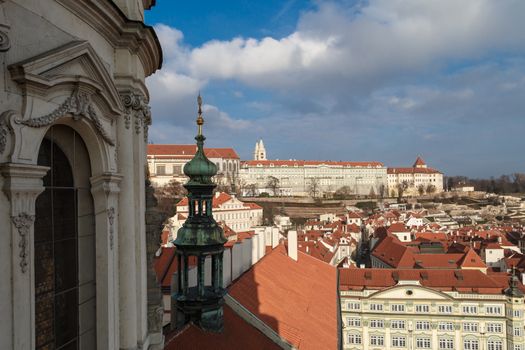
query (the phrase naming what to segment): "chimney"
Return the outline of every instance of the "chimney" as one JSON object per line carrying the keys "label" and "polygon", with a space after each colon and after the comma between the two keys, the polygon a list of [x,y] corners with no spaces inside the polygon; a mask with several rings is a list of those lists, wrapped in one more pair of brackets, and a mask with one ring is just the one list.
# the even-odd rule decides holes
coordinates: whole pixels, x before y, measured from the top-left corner
{"label": "chimney", "polygon": [[218,198],[220,196],[220,192],[218,191],[216,192],[215,193],[215,198]]}
{"label": "chimney", "polygon": [[291,231],[288,231],[288,253],[289,257],[296,261],[298,260],[297,236],[297,231],[293,230],[289,230]]}

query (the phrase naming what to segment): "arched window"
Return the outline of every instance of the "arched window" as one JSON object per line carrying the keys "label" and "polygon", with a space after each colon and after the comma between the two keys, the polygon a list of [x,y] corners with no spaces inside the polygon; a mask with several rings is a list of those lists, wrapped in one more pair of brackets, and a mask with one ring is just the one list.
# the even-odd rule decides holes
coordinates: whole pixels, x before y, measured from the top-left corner
{"label": "arched window", "polygon": [[94,288],[95,282],[94,229],[95,225],[93,203],[89,187],[89,178],[91,174],[89,159],[84,143],[76,132],[66,126],[54,126],[49,130],[41,144],[37,164],[51,168],[43,180],[45,190],[37,199],[35,205],[34,243],[35,299],[35,349],[78,349],[81,342],[95,344],[95,301]]}

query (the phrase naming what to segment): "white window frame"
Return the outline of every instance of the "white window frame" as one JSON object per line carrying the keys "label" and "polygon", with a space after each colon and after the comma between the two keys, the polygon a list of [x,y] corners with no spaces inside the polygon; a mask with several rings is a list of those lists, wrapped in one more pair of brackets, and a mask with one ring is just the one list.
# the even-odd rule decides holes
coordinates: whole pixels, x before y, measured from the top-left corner
{"label": "white window frame", "polygon": [[441,350],[454,350],[455,348],[455,346],[454,339],[450,338],[439,338],[438,341],[438,349]]}
{"label": "white window frame", "polygon": [[384,336],[382,335],[371,335],[370,338],[370,345],[375,346],[384,346]]}
{"label": "white window frame", "polygon": [[438,308],[438,313],[445,314],[449,314],[453,313],[453,306],[451,305],[439,305]]}
{"label": "white window frame", "polygon": [[477,333],[479,329],[479,324],[476,322],[463,322],[463,331],[466,332],[472,332]]}
{"label": "white window frame", "polygon": [[392,347],[396,347],[405,348],[407,343],[406,340],[406,336],[392,336],[391,341],[391,343]]}
{"label": "white window frame", "polygon": [[417,304],[416,303],[415,308],[416,313],[429,313],[430,311],[430,305],[426,304]]}
{"label": "white window frame", "polygon": [[427,337],[416,337],[416,348],[419,349],[430,349],[431,347],[431,338]]}
{"label": "white window frame", "polygon": [[393,329],[405,329],[406,327],[406,321],[404,320],[391,320],[390,323],[390,328]]}
{"label": "white window frame", "polygon": [[425,321],[419,320],[420,321],[416,321],[415,329],[419,331],[424,330],[430,330],[431,326],[429,321]]}

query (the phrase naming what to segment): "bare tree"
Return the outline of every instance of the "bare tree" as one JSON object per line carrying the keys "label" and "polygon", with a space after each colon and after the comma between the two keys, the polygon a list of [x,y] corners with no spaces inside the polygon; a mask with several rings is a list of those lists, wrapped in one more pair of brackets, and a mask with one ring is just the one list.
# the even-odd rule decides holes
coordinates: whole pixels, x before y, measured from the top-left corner
{"label": "bare tree", "polygon": [[309,182],[307,190],[311,197],[316,198],[319,192],[320,182],[318,178],[314,177],[309,179]]}
{"label": "bare tree", "polygon": [[352,193],[352,190],[350,186],[343,186],[341,187],[335,191],[334,198],[341,199],[345,199],[349,197]]}
{"label": "bare tree", "polygon": [[376,194],[373,186],[371,186],[369,194],[370,199],[371,198],[375,198],[376,196]]}
{"label": "bare tree", "polygon": [[397,183],[398,200],[400,200],[403,196],[404,192],[408,189],[409,185],[407,181],[404,181],[398,184]]}
{"label": "bare tree", "polygon": [[425,192],[425,186],[422,184],[420,184],[417,189],[420,196],[422,196]]}
{"label": "bare tree", "polygon": [[273,196],[277,196],[280,189],[280,183],[279,179],[273,176],[270,176],[268,179],[267,183],[267,187],[272,190],[272,192]]}
{"label": "bare tree", "polygon": [[380,198],[383,199],[388,193],[386,185],[383,183],[381,183],[378,187],[378,193]]}
{"label": "bare tree", "polygon": [[252,183],[246,185],[246,195],[250,197],[252,197],[256,196],[257,192],[257,188],[256,184]]}
{"label": "bare tree", "polygon": [[426,188],[426,192],[427,194],[431,194],[435,193],[436,189],[436,187],[432,184],[428,184]]}
{"label": "bare tree", "polygon": [[180,182],[172,179],[169,183],[163,186],[159,186],[155,188],[155,194],[158,203],[157,208],[167,215],[167,217],[172,217],[175,213],[175,206],[177,202],[185,196],[187,192]]}

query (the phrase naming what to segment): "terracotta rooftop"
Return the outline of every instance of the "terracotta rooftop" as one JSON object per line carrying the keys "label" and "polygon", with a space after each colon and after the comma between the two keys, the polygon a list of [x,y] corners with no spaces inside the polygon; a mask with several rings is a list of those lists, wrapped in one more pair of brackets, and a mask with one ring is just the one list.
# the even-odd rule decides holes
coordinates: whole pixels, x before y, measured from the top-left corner
{"label": "terracotta rooftop", "polygon": [[287,166],[292,167],[296,166],[300,167],[307,166],[317,166],[321,165],[334,166],[361,167],[383,167],[383,163],[375,161],[352,162],[346,161],[328,161],[306,160],[250,160],[248,161],[243,161],[242,164],[250,166],[261,166],[266,167],[273,166],[277,167],[282,166]]}
{"label": "terracotta rooftop", "polygon": [[451,269],[433,270],[393,269],[340,269],[340,290],[382,289],[394,286],[401,280],[409,280],[418,281],[424,286],[443,291],[459,291],[469,293],[502,294],[504,286],[501,280],[497,282],[487,275],[478,270],[455,270]]}
{"label": "terracotta rooftop", "polygon": [[224,329],[222,333],[206,332],[193,325],[190,325],[182,331],[176,334],[167,334],[164,350],[223,350],[246,349],[277,350],[281,348],[258,330],[249,324],[240,317],[229,307],[225,304],[224,309]]}
{"label": "terracotta rooftop", "polygon": [[[195,154],[197,149],[197,145],[188,145],[166,144],[148,144],[147,151],[148,156],[174,156],[177,158],[186,159],[184,158],[191,159]],[[205,154],[208,158],[220,158],[239,159],[239,157],[235,151],[231,148],[204,148]]]}
{"label": "terracotta rooftop", "polygon": [[[279,245],[232,284],[229,290],[229,294],[258,318],[264,322],[285,339],[299,349],[306,350],[333,349],[337,348],[336,268],[298,251],[298,262],[289,258],[284,245]],[[250,346],[245,349],[256,349],[256,347]]]}
{"label": "terracotta rooftop", "polygon": [[425,166],[426,164],[422,158],[418,156],[413,166],[414,167],[421,166]]}
{"label": "terracotta rooftop", "polygon": [[437,170],[432,168],[425,168],[405,167],[394,167],[390,168],[390,166],[387,170],[388,175],[389,174],[394,174],[403,173],[407,174],[416,173],[442,173]]}

